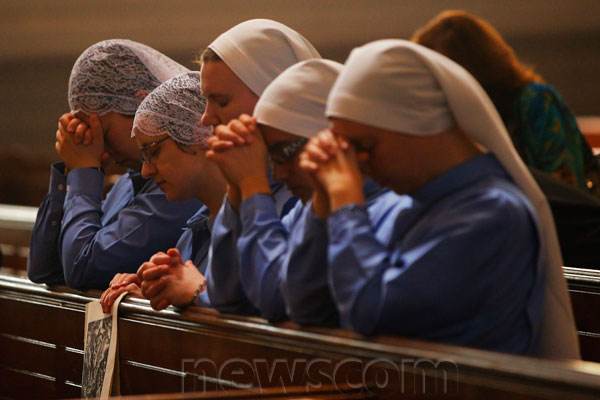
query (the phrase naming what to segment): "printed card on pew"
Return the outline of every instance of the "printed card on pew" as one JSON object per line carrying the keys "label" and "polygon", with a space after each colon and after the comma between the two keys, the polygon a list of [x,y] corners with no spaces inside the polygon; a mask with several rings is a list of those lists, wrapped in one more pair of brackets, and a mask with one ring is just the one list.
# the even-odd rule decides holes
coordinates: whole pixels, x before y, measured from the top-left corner
{"label": "printed card on pew", "polygon": [[110,314],[104,314],[99,301],[94,301],[86,304],[84,355],[82,381],[82,398],[105,399],[112,395],[119,395],[118,346],[117,324],[118,318],[118,306],[126,293],[122,293],[114,303]]}

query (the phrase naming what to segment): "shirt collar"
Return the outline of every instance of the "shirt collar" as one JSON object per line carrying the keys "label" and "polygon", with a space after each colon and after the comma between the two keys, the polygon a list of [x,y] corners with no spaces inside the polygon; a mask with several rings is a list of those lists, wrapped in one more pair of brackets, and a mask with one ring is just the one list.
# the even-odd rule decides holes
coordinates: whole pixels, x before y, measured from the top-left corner
{"label": "shirt collar", "polygon": [[385,192],[391,190],[388,188],[384,188],[379,185],[374,181],[368,177],[365,177],[363,185],[363,192],[366,199],[374,198],[380,195]]}
{"label": "shirt collar", "polygon": [[424,204],[435,202],[436,200],[462,188],[471,185],[480,180],[492,176],[499,176],[511,180],[510,176],[499,162],[493,153],[486,153],[477,156],[451,169],[445,173],[435,178],[422,187],[415,191],[412,195],[416,200]]}
{"label": "shirt collar", "polygon": [[138,194],[145,186],[147,184],[153,180],[149,179],[144,179],[141,174],[141,171],[139,171],[132,169],[128,169],[128,174],[133,186],[134,194],[134,196]]}
{"label": "shirt collar", "polygon": [[212,226],[213,228],[215,218],[209,221],[208,218],[210,214],[208,207],[207,208],[204,204],[193,216],[188,219],[187,224],[188,228],[193,229],[207,229],[212,232]]}

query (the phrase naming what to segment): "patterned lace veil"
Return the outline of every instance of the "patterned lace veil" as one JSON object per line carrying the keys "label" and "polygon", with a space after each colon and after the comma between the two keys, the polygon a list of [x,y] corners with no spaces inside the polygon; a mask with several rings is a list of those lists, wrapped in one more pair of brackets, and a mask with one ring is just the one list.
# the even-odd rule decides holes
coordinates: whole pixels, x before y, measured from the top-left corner
{"label": "patterned lace veil", "polygon": [[163,83],[147,96],[140,105],[136,113],[133,126],[132,137],[134,137],[136,132],[140,132],[147,136],[159,136],[167,134],[178,143],[185,145],[201,145],[205,146],[208,139],[212,134],[212,128],[201,125],[201,119],[206,106],[206,100],[201,94],[201,83],[200,72],[189,72],[173,78]]}
{"label": "patterned lace veil", "polygon": [[163,82],[175,76],[188,71],[188,69],[161,53],[143,44],[123,39],[112,39],[97,43],[88,48],[79,56],[72,69],[69,81],[68,96],[69,105],[73,113],[81,111],[87,114],[94,114],[103,115],[112,111],[125,115],[133,116],[143,97]]}

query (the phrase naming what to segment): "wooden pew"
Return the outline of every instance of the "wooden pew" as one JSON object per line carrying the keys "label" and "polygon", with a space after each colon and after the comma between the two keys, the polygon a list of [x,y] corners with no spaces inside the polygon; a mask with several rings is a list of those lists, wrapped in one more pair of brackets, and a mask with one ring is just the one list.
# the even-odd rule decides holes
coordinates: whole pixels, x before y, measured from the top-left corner
{"label": "wooden pew", "polygon": [[268,399],[272,400],[279,399],[296,399],[300,398],[304,399],[309,395],[310,399],[338,399],[342,400],[359,399],[373,399],[377,398],[375,393],[367,388],[360,387],[356,388],[351,385],[323,385],[323,387],[306,389],[305,387],[279,387],[265,388],[261,390],[251,389],[244,389],[221,391],[159,394],[110,397],[110,399],[133,400],[184,400],[199,399],[206,400],[229,399],[242,399],[246,400],[261,399]]}
{"label": "wooden pew", "polygon": [[[123,302],[119,311],[120,380],[122,394],[164,393],[245,390],[261,391],[265,388],[318,388],[322,385],[349,385],[354,389],[367,387],[377,398],[420,397],[499,398],[595,398],[600,392],[600,364],[581,361],[565,362],[547,361],[421,341],[387,337],[368,339],[347,331],[316,328],[301,328],[292,323],[274,325],[260,319],[220,314],[212,310],[196,308],[181,313],[172,308],[161,312],[153,311],[146,301],[133,299]],[[83,353],[84,305],[98,297],[99,292],[86,293],[34,284],[23,278],[0,274],[0,398],[52,398],[79,397]]]}
{"label": "wooden pew", "polygon": [[564,267],[563,269],[568,285],[574,313],[581,349],[583,359],[589,361],[600,362],[600,270],[592,270]]}

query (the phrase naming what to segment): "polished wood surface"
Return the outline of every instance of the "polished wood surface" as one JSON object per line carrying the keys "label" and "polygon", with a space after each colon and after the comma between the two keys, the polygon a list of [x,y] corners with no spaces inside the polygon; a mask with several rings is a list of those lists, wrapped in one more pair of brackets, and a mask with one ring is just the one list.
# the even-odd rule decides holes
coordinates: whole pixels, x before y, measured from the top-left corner
{"label": "polished wood surface", "polygon": [[[367,385],[379,397],[397,398],[401,395],[453,396],[463,398],[592,398],[600,393],[600,364],[585,362],[555,362],[393,337],[365,338],[348,331],[319,328],[302,328],[292,323],[270,324],[261,319],[221,314],[209,309],[193,308],[182,313],[173,308],[160,312],[153,311],[146,301],[133,299],[124,301],[120,307],[119,333],[121,394],[134,394],[221,391],[275,387],[308,387],[349,383],[361,387]],[[0,398],[76,398],[80,394],[85,303],[97,299],[99,292],[80,292],[61,287],[52,288],[32,283],[23,278],[0,274]],[[380,383],[383,377],[388,377],[386,384]]]}
{"label": "polished wood surface", "polygon": [[222,391],[183,393],[175,393],[111,397],[111,399],[138,400],[172,400],[211,399],[243,399],[247,400],[254,399],[295,399],[302,398],[319,399],[323,398],[332,399],[373,399],[377,398],[374,392],[365,387],[355,387],[352,385],[324,385],[318,388],[310,388],[293,386],[291,387],[280,387],[264,388],[260,390],[252,389],[242,389]]}
{"label": "polished wood surface", "polygon": [[581,348],[582,358],[589,361],[600,362],[600,270],[592,270],[564,267],[563,269],[568,285]]}

